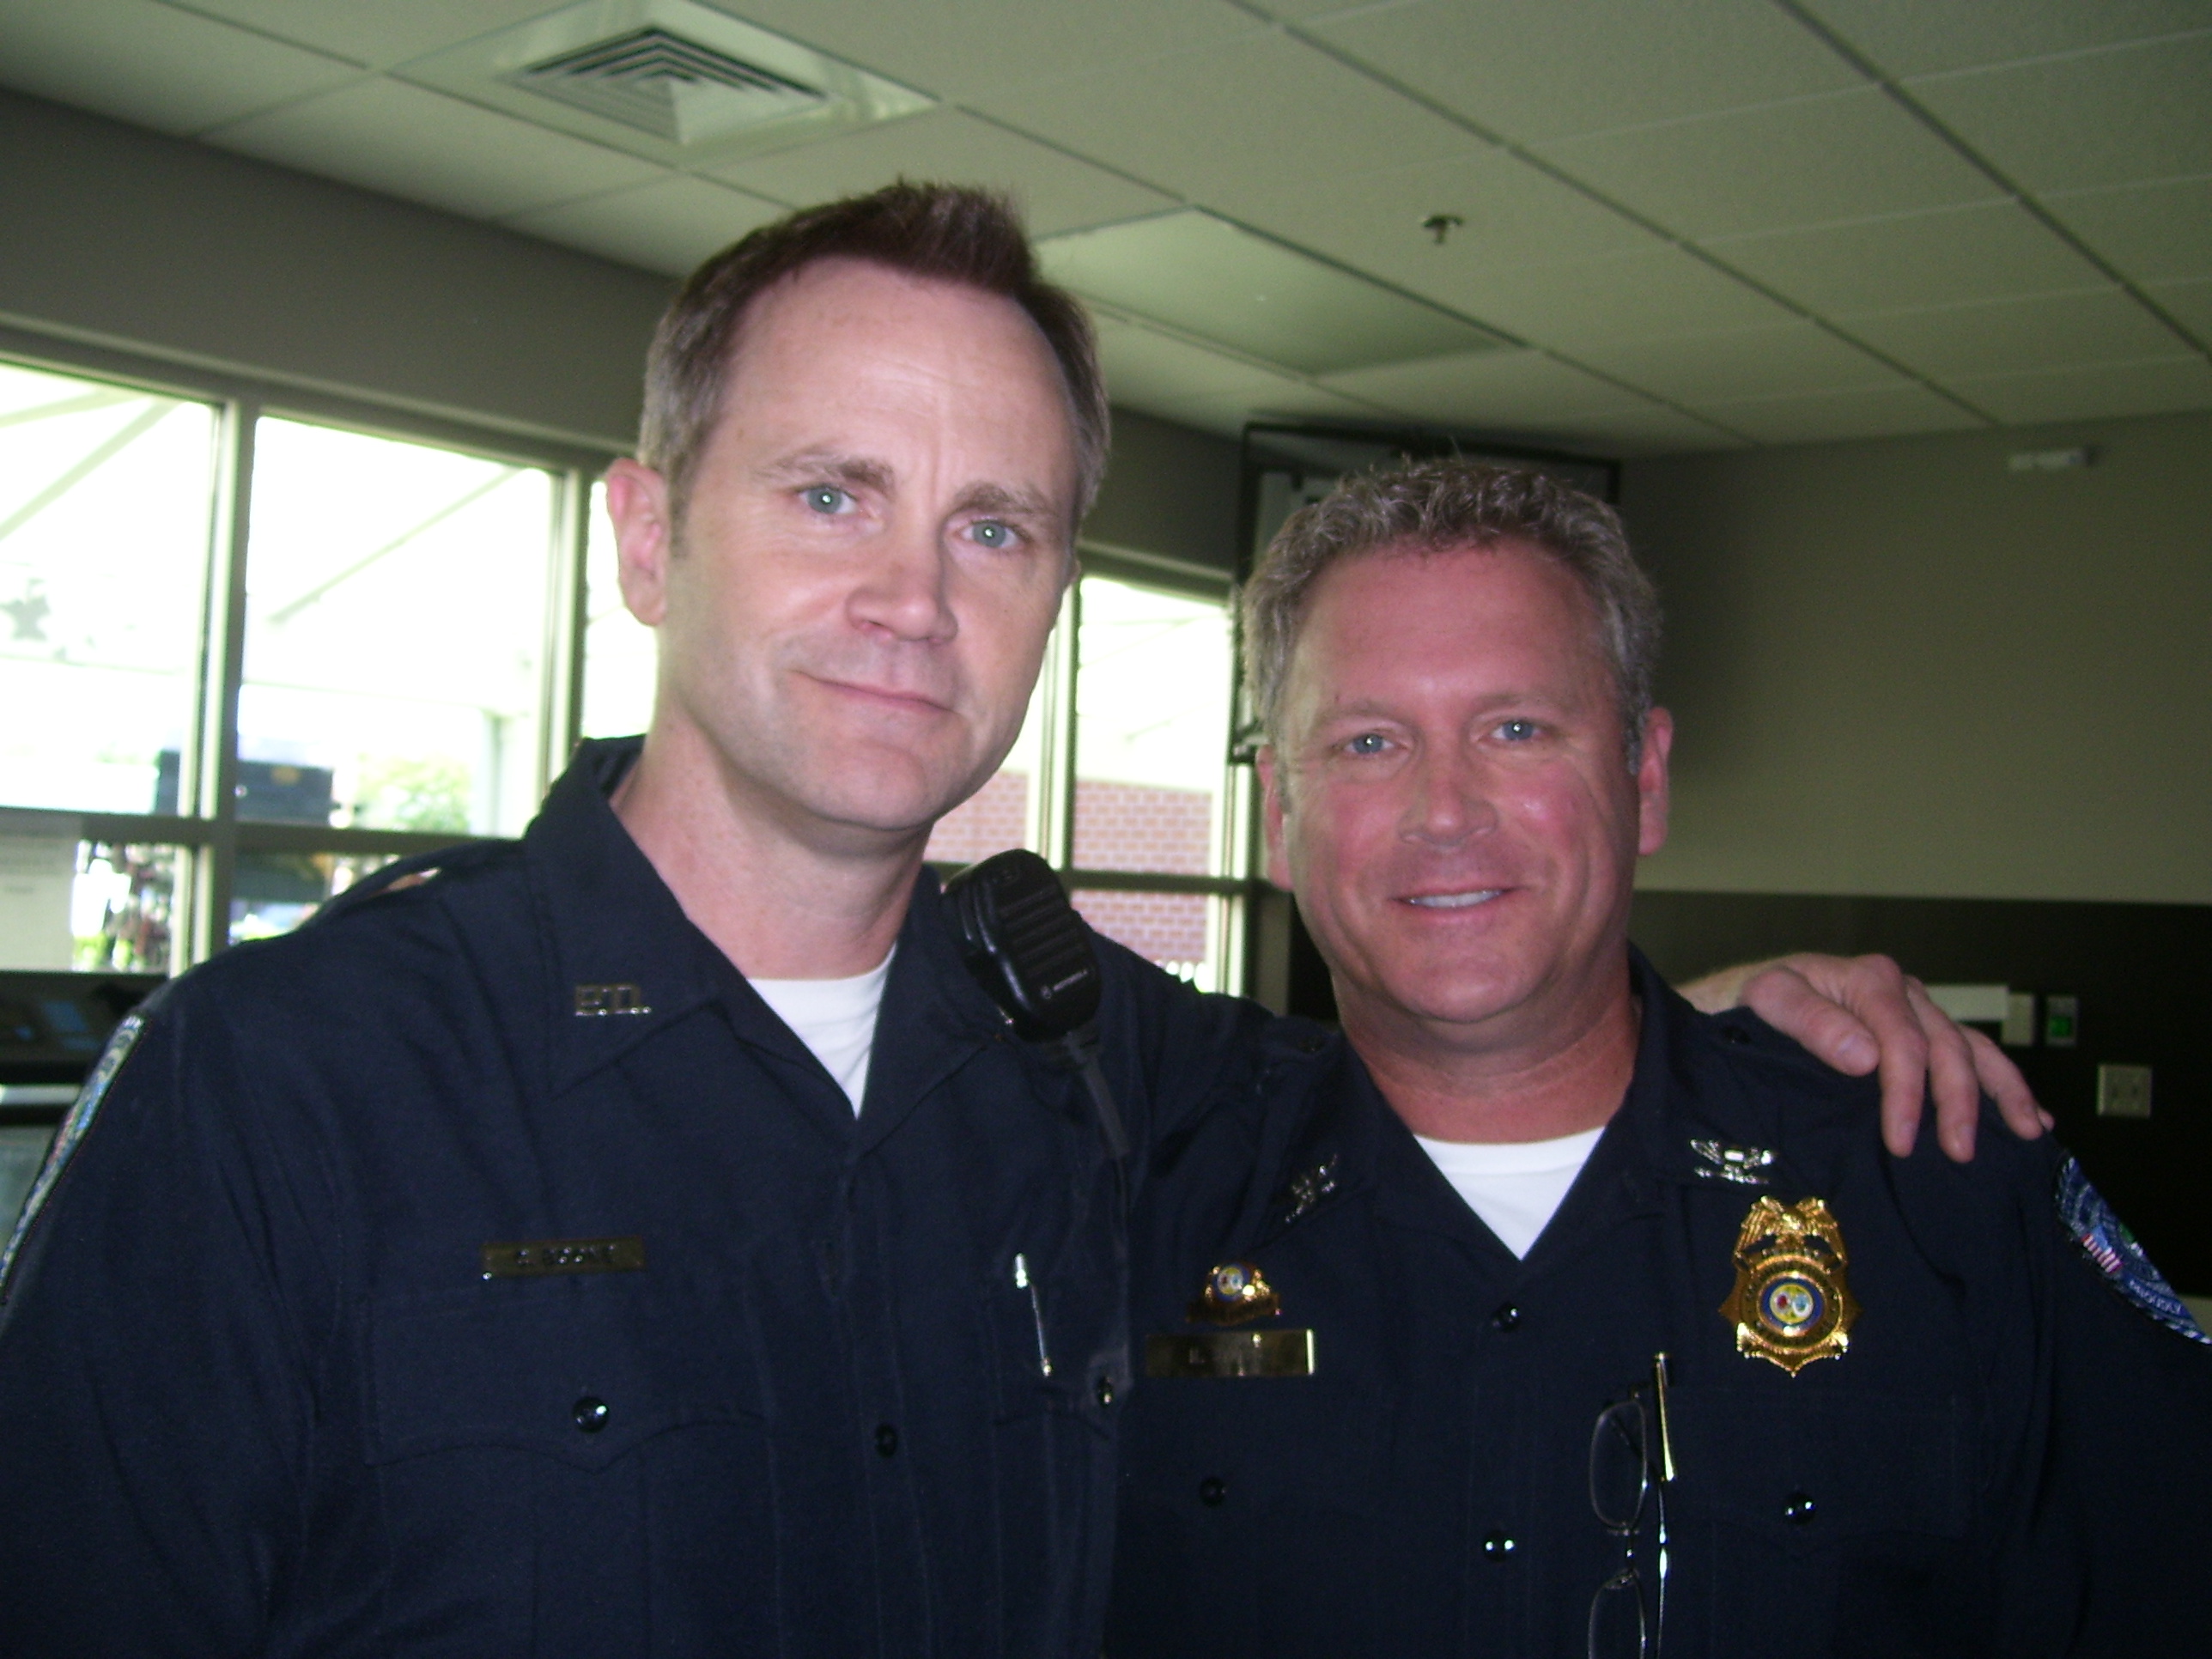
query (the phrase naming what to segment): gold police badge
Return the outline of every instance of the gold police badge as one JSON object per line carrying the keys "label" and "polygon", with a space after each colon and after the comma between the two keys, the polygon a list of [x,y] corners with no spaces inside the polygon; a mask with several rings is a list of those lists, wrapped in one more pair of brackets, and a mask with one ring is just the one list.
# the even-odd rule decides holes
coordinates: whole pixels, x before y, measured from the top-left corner
{"label": "gold police badge", "polygon": [[1767,1359],[1794,1375],[1816,1359],[1840,1356],[1847,1350],[1849,1329],[1860,1312],[1845,1280],[1848,1256],[1838,1224],[1821,1199],[1814,1196],[1789,1207],[1769,1197],[1757,1200],[1745,1218],[1733,1254],[1737,1272],[1734,1289],[1719,1312],[1735,1326],[1739,1352]]}
{"label": "gold police badge", "polygon": [[1190,1322],[1233,1326],[1279,1314],[1279,1298],[1255,1265],[1232,1261],[1212,1269],[1200,1296],[1188,1307],[1187,1316]]}

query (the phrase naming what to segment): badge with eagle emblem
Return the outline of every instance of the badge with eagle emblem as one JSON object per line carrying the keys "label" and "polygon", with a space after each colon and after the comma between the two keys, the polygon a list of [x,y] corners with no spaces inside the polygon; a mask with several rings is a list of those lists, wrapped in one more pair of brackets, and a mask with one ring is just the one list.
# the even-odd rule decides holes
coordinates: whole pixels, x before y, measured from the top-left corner
{"label": "badge with eagle emblem", "polygon": [[1734,1252],[1735,1285],[1719,1311],[1735,1327],[1739,1353],[1767,1359],[1795,1376],[1806,1365],[1820,1358],[1840,1357],[1848,1348],[1848,1334],[1859,1312],[1846,1281],[1847,1255],[1839,1225],[1822,1200],[1814,1196],[1787,1207],[1771,1197],[1758,1200],[1746,1216]]}

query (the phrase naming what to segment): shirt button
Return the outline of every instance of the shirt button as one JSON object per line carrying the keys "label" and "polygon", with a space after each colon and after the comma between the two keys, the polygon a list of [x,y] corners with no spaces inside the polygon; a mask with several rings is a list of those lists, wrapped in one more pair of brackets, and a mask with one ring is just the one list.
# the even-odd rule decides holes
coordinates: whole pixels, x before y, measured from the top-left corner
{"label": "shirt button", "polygon": [[1510,1333],[1518,1328],[1522,1316],[1517,1305],[1509,1303],[1498,1308],[1491,1316],[1491,1322],[1498,1331]]}
{"label": "shirt button", "polygon": [[610,1415],[610,1408],[605,1401],[594,1396],[586,1395],[578,1400],[572,1407],[573,1420],[580,1430],[587,1433],[597,1433],[605,1427]]}
{"label": "shirt button", "polygon": [[874,1433],[874,1444],[880,1456],[889,1458],[895,1455],[898,1447],[898,1435],[895,1426],[888,1424],[878,1425]]}
{"label": "shirt button", "polygon": [[1098,1404],[1102,1408],[1111,1407],[1116,1395],[1111,1377],[1102,1374],[1096,1381],[1094,1391]]}
{"label": "shirt button", "polygon": [[1210,1476],[1201,1480],[1198,1487],[1198,1494],[1200,1503],[1208,1508],[1218,1508],[1224,1503],[1226,1495],[1226,1483],[1218,1476]]}
{"label": "shirt button", "polygon": [[1748,1044],[1751,1041],[1750,1034],[1737,1025],[1724,1025],[1720,1029],[1723,1040],[1733,1045],[1741,1046]]}
{"label": "shirt button", "polygon": [[1494,1562],[1503,1562],[1513,1554],[1516,1547],[1516,1540],[1507,1533],[1500,1529],[1491,1532],[1482,1540],[1482,1549],[1486,1558]]}
{"label": "shirt button", "polygon": [[1792,1492],[1784,1499],[1783,1513],[1784,1520],[1794,1525],[1808,1525],[1814,1517],[1817,1507],[1812,1497],[1801,1489]]}

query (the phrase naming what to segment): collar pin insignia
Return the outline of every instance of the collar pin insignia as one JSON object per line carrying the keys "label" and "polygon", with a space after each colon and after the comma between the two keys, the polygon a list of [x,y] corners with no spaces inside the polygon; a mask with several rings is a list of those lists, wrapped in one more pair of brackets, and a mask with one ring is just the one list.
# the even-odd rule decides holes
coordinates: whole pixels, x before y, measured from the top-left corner
{"label": "collar pin insignia", "polygon": [[1280,1314],[1279,1295],[1266,1281],[1259,1268],[1248,1262],[1231,1262],[1213,1267],[1201,1292],[1186,1311],[1190,1322],[1232,1326]]}
{"label": "collar pin insignia", "polygon": [[1734,1252],[1736,1273],[1734,1288],[1719,1311],[1735,1327],[1739,1353],[1767,1359],[1793,1375],[1816,1359],[1843,1356],[1848,1346],[1848,1334],[1860,1310],[1849,1290],[1845,1272],[1849,1259],[1838,1223],[1820,1198],[1808,1198],[1786,1207],[1769,1196],[1756,1200],[1742,1224]]}
{"label": "collar pin insignia", "polygon": [[1312,1168],[1293,1177],[1288,1183],[1282,1197],[1288,1202],[1283,1219],[1285,1224],[1297,1220],[1337,1189],[1338,1155],[1333,1154]]}
{"label": "collar pin insignia", "polygon": [[1716,1139],[1692,1139],[1689,1144],[1692,1150],[1702,1162],[1694,1168],[1698,1177],[1748,1186],[1767,1186],[1769,1177],[1763,1172],[1775,1162],[1775,1152],[1766,1148],[1729,1146]]}
{"label": "collar pin insignia", "polygon": [[652,1012],[641,987],[633,983],[617,982],[601,984],[580,984],[574,986],[574,1013],[580,1018],[590,1018],[618,1015],[644,1015]]}

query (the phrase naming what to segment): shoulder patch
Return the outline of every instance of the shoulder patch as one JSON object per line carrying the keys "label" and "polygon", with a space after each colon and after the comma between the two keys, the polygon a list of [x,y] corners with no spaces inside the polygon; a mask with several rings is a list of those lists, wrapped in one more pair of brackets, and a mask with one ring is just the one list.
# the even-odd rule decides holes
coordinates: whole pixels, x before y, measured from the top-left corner
{"label": "shoulder patch", "polygon": [[82,1143],[106,1095],[139,1039],[146,1024],[143,1010],[134,1010],[119,1023],[72,1105],[64,1116],[4,1248],[0,1249],[0,1304],[5,1301],[13,1266],[36,1218],[73,1154]]}
{"label": "shoulder patch", "polygon": [[2132,1234],[2088,1180],[2075,1158],[2069,1155],[2060,1169],[2056,1185],[2056,1206],[2060,1224],[2081,1252],[2120,1295],[2159,1323],[2191,1340],[2212,1346],[2212,1341],[2148,1256]]}

